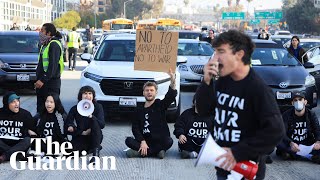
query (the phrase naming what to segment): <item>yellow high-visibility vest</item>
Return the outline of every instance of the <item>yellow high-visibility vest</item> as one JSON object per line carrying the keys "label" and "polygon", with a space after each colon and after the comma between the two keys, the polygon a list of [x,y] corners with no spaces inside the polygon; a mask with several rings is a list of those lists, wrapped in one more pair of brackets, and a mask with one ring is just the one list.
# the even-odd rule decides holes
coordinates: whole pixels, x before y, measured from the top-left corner
{"label": "yellow high-visibility vest", "polygon": [[[60,42],[61,41],[55,40],[51,40],[53,41],[50,41],[48,45],[45,48],[42,44],[42,47],[41,45],[40,52],[42,52],[42,63],[44,71],[47,72],[49,64],[49,49],[50,45],[52,42],[56,42],[59,46],[61,50],[61,54],[59,59],[60,73],[61,75],[64,69],[64,68],[63,51],[62,46]],[[38,62],[40,59],[40,55],[39,53]],[[44,47],[44,49],[42,48]]]}
{"label": "yellow high-visibility vest", "polygon": [[73,31],[69,33],[68,36],[68,47],[79,48],[79,43],[80,35],[75,31]]}

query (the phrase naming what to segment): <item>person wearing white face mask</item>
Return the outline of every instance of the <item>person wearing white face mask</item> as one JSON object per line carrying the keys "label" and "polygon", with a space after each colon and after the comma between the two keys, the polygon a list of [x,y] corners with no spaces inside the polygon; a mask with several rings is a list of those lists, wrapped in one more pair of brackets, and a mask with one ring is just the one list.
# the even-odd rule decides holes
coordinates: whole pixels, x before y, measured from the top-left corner
{"label": "person wearing white face mask", "polygon": [[[282,142],[277,146],[276,154],[281,157],[285,160],[294,159],[308,159],[315,163],[320,164],[320,130],[319,121],[315,113],[306,107],[307,101],[305,98],[305,92],[296,92],[293,94],[292,103],[293,107],[282,114],[286,130],[286,135]],[[313,146],[312,150],[309,154],[302,156],[298,155],[301,147],[298,145]]]}

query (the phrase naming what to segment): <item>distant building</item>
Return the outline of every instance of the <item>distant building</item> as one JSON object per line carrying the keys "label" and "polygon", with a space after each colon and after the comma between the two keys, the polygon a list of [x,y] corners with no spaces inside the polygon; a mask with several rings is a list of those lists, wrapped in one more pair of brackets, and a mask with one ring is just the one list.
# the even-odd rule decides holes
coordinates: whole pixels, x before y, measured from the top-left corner
{"label": "distant building", "polygon": [[65,12],[66,5],[65,0],[0,0],[0,30],[9,30],[15,22],[22,31],[29,25],[33,30],[45,23],[50,22],[59,17]]}

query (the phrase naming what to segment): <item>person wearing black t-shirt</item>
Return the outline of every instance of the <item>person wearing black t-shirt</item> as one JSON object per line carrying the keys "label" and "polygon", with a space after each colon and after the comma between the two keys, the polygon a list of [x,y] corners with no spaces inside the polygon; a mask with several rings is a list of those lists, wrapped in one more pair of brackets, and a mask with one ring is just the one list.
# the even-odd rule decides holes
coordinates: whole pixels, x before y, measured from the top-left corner
{"label": "person wearing black t-shirt", "polygon": [[[318,119],[315,113],[311,110],[306,107],[307,101],[305,98],[305,92],[296,92],[293,96],[292,103],[293,107],[285,112],[283,114],[283,120],[285,125],[286,131],[286,135],[282,142],[277,146],[276,154],[281,157],[285,160],[292,159],[306,158],[316,163],[320,164],[320,128]],[[299,144],[309,146],[314,145],[312,151],[308,154],[302,157],[296,153],[300,152]]]}
{"label": "person wearing black t-shirt", "polygon": [[[52,138],[52,142],[56,141],[60,144],[66,141],[65,128],[65,126],[64,126],[67,115],[62,104],[60,99],[58,95],[54,94],[50,94],[46,97],[45,104],[45,109],[34,117],[35,122],[36,124],[36,128],[32,130],[30,130],[31,132],[32,137],[45,138],[49,137],[50,135]],[[47,145],[43,142],[41,145],[41,151],[45,153],[46,153],[47,149],[46,150]],[[36,147],[32,147],[33,150]],[[53,152],[56,153],[61,153],[59,152]]]}
{"label": "person wearing black t-shirt", "polygon": [[125,152],[128,158],[134,157],[158,156],[158,158],[163,159],[167,150],[172,146],[173,142],[172,138],[170,136],[170,132],[166,120],[166,111],[170,104],[175,101],[175,98],[177,94],[177,90],[175,90],[175,74],[170,71],[169,72],[171,83],[168,91],[163,100],[156,99],[157,89],[157,85],[153,82],[148,82],[144,84],[143,89],[143,94],[146,100],[145,104],[143,109],[138,110],[132,123],[132,131],[135,138],[128,137],[125,142],[130,149]]}
{"label": "person wearing black t-shirt", "polygon": [[[73,151],[79,151],[81,155],[81,151],[93,151],[93,156],[98,157],[102,148],[101,144],[103,139],[102,129],[105,127],[104,113],[102,105],[96,102],[94,89],[90,86],[84,86],[80,88],[78,95],[78,101],[85,99],[93,102],[94,108],[94,112],[90,115],[86,117],[79,114],[77,110],[77,105],[73,106],[70,110],[68,114],[66,124],[67,130],[67,134],[72,135],[72,140],[71,142],[73,146]],[[95,163],[96,158],[92,157],[89,163]]]}
{"label": "person wearing black t-shirt", "polygon": [[10,160],[10,156],[14,153],[18,151],[26,151],[30,146],[31,139],[30,139],[28,131],[33,128],[32,116],[29,111],[24,109],[20,108],[20,97],[13,92],[8,92],[3,98],[3,106],[0,110],[0,130],[1,128],[0,135],[0,163]]}
{"label": "person wearing black t-shirt", "polygon": [[[238,162],[251,160],[259,163],[258,174],[257,172],[256,179],[264,179],[266,169],[265,162],[266,155],[271,152],[280,141],[284,135],[284,125],[282,119],[281,114],[272,91],[250,66],[250,60],[254,49],[254,45],[250,37],[236,30],[230,30],[221,34],[214,40],[213,45],[215,49],[215,54],[204,67],[204,78],[196,93],[196,105],[200,115],[215,114],[214,127],[214,131],[213,136],[218,144],[228,152],[215,159],[218,161],[224,158],[226,159],[217,167],[217,175],[218,179],[226,179],[228,175]],[[215,82],[215,76],[220,76]]]}
{"label": "person wearing black t-shirt", "polygon": [[197,107],[195,105],[195,99],[193,99],[193,107],[184,111],[179,117],[176,122],[174,126],[175,128],[174,132],[173,132],[177,139],[179,139],[178,145],[181,153],[181,158],[185,159],[190,158],[197,158],[199,152],[207,136],[207,134],[212,133],[213,129],[213,116],[200,116],[198,113]]}

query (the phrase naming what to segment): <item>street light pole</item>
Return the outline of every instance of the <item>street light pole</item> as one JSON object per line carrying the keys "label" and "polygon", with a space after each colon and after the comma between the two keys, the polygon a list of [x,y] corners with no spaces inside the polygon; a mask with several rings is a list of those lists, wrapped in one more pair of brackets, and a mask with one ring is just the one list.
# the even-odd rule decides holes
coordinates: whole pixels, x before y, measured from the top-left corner
{"label": "street light pole", "polygon": [[127,0],[129,1],[125,1],[124,4],[124,18],[126,18],[126,5],[127,3],[133,1],[131,0]]}
{"label": "street light pole", "polygon": [[95,24],[95,28],[97,28],[97,25],[96,18],[97,20],[96,15],[97,11],[96,13],[97,9],[97,5],[96,0],[94,2],[94,18]]}

